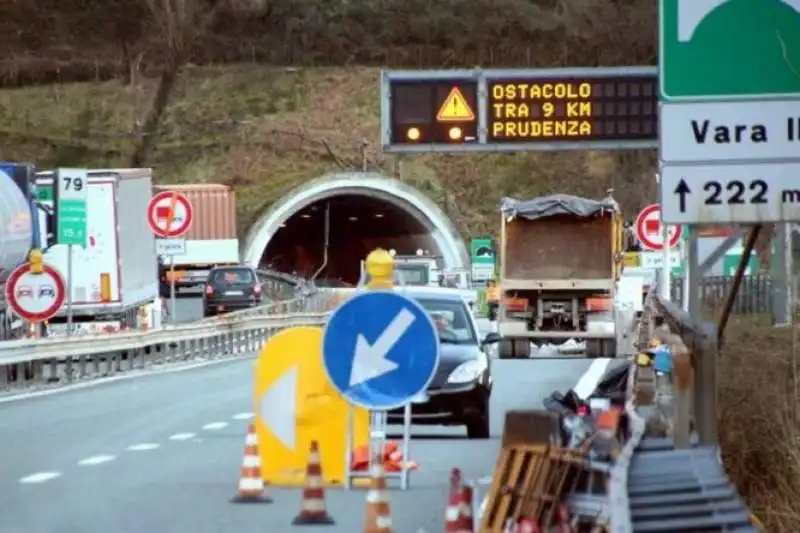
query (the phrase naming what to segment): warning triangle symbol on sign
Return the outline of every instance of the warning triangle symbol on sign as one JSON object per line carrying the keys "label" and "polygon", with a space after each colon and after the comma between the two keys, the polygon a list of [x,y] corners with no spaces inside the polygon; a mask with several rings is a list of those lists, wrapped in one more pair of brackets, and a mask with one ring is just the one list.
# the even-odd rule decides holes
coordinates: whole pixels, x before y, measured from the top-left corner
{"label": "warning triangle symbol on sign", "polygon": [[475,120],[475,116],[470,106],[458,87],[453,87],[439,110],[437,116],[437,120],[441,122],[466,121],[471,121]]}

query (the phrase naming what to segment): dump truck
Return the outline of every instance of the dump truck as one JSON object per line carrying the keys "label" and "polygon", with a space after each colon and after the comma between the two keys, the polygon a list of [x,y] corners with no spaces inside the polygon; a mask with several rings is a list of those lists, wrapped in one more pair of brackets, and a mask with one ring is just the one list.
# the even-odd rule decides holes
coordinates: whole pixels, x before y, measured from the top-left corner
{"label": "dump truck", "polygon": [[500,358],[530,357],[531,345],[561,344],[571,339],[586,342],[586,356],[612,356],[616,353],[613,306],[615,287],[622,268],[622,237],[623,221],[618,205],[611,195],[600,201],[569,195],[560,194],[525,200],[504,198],[501,207],[500,303],[498,317],[498,331],[503,338],[499,348]]}
{"label": "dump truck", "polygon": [[223,184],[177,184],[154,186],[154,192],[176,191],[185,195],[193,207],[193,221],[186,234],[178,238],[186,240],[186,254],[159,258],[159,282],[161,297],[168,297],[170,293],[170,270],[173,259],[176,291],[204,285],[211,269],[218,266],[239,264],[240,254],[236,218],[236,204],[235,193],[231,187]]}

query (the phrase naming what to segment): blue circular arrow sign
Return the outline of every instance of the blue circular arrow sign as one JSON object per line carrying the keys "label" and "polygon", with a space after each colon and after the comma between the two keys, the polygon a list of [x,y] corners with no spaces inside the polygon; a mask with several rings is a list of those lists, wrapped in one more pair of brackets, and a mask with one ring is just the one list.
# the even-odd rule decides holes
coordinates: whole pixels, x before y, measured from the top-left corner
{"label": "blue circular arrow sign", "polygon": [[439,342],[435,327],[427,312],[416,302],[400,294],[388,291],[370,291],[356,294],[337,309],[328,320],[323,336],[323,366],[333,386],[352,404],[372,410],[388,410],[403,406],[428,387],[436,372],[439,361]]}

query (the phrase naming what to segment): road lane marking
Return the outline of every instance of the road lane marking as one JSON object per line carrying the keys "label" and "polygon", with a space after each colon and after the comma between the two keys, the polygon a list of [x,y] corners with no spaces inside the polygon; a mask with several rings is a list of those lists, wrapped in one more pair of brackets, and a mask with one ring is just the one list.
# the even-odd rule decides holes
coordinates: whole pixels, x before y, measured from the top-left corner
{"label": "road lane marking", "polygon": [[188,440],[194,437],[196,433],[177,433],[169,437],[169,440],[176,441],[183,441]]}
{"label": "road lane marking", "polygon": [[42,483],[61,476],[62,474],[59,472],[41,472],[32,474],[22,478],[18,481],[21,483],[26,484]]}
{"label": "road lane marking", "polygon": [[128,447],[127,450],[132,451],[147,451],[157,449],[160,445],[156,443],[139,443],[141,444],[136,444]]}
{"label": "road lane marking", "polygon": [[231,417],[235,420],[250,420],[255,415],[252,413],[239,413]]}
{"label": "road lane marking", "polygon": [[583,400],[587,399],[595,390],[597,385],[600,381],[605,373],[611,361],[611,358],[597,358],[592,360],[590,367],[581,377],[573,388],[573,391]]}
{"label": "road lane marking", "polygon": [[108,455],[99,455],[95,456],[89,457],[78,462],[78,465],[85,466],[92,466],[101,464],[109,462],[114,460],[116,456]]}
{"label": "road lane marking", "polygon": [[116,376],[103,378],[99,377],[93,378],[89,381],[55,387],[50,389],[20,393],[0,397],[0,404],[15,402],[72,391],[90,388],[115,382],[141,378],[145,378],[183,372],[207,367],[227,364],[240,363],[247,360],[251,360],[254,366],[258,352],[251,355],[239,356],[228,359],[222,359],[192,363],[174,363],[179,366],[137,371]]}
{"label": "road lane marking", "polygon": [[229,424],[226,422],[215,422],[204,425],[202,428],[204,430],[216,430],[221,429],[227,426]]}

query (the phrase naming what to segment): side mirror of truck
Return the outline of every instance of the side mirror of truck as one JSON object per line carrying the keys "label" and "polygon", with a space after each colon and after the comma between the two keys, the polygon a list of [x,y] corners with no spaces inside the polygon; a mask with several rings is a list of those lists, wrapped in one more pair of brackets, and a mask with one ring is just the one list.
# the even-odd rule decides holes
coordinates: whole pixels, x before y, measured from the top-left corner
{"label": "side mirror of truck", "polygon": [[488,332],[484,337],[481,344],[484,345],[493,344],[501,341],[502,337],[498,333],[494,332]]}

